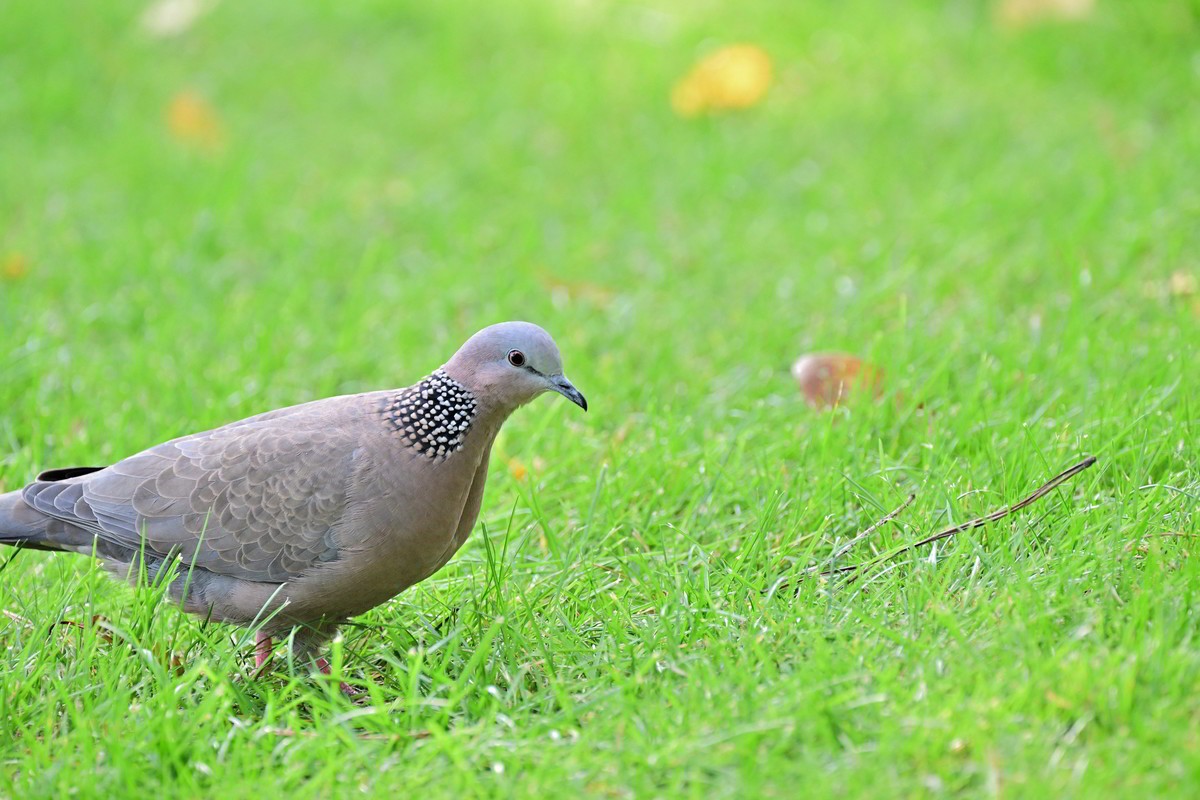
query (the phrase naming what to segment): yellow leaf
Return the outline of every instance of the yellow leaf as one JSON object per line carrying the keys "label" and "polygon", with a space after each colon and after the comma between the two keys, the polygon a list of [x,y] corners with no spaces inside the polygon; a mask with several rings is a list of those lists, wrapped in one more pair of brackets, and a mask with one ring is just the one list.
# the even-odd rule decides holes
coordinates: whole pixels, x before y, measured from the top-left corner
{"label": "yellow leaf", "polygon": [[213,153],[223,149],[225,142],[224,127],[217,113],[205,99],[193,91],[185,90],[174,95],[166,108],[165,117],[169,131],[173,138],[185,145],[196,150]]}
{"label": "yellow leaf", "polygon": [[508,460],[508,466],[510,473],[515,480],[522,481],[527,477],[527,469],[523,463],[518,459],[514,457]]}
{"label": "yellow leaf", "polygon": [[1095,8],[1095,0],[1001,0],[996,7],[996,19],[1000,25],[1011,28],[1018,28],[1044,21],[1079,21],[1090,17]]}
{"label": "yellow leaf", "polygon": [[14,281],[25,277],[28,271],[28,267],[27,260],[19,254],[13,253],[4,257],[0,270],[0,274],[4,279]]}
{"label": "yellow leaf", "polygon": [[690,117],[707,112],[749,108],[759,103],[765,96],[771,85],[773,72],[771,59],[765,51],[755,45],[741,44],[722,48],[699,61],[684,78],[677,83],[672,92],[671,101],[673,109],[681,116]]}

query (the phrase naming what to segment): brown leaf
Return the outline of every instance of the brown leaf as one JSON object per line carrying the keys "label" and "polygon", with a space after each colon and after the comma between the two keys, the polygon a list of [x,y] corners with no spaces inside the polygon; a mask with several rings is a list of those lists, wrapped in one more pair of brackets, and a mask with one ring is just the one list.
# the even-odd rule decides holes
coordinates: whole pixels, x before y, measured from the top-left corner
{"label": "brown leaf", "polygon": [[855,391],[862,390],[877,396],[881,393],[882,371],[876,366],[847,353],[819,353],[804,355],[793,363],[792,374],[807,402],[814,407],[833,407],[839,405]]}
{"label": "brown leaf", "polygon": [[723,48],[701,59],[675,86],[671,95],[671,105],[679,116],[691,117],[707,112],[749,108],[759,103],[766,95],[772,82],[773,69],[770,57],[764,50],[754,45],[740,44]]}
{"label": "brown leaf", "polygon": [[184,654],[176,650],[167,650],[161,646],[155,645],[150,649],[157,661],[163,665],[168,671],[176,676],[182,676],[186,671],[187,662],[185,660]]}
{"label": "brown leaf", "polygon": [[192,149],[208,153],[216,153],[224,148],[226,141],[224,127],[218,114],[208,102],[198,94],[190,90],[183,90],[172,97],[165,111],[165,117],[169,132],[175,140]]}

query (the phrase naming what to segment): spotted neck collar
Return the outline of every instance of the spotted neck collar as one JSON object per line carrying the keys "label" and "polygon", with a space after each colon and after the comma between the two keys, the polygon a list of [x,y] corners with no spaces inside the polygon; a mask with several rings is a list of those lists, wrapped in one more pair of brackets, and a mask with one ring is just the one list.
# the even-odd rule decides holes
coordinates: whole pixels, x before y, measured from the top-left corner
{"label": "spotted neck collar", "polygon": [[439,369],[415,385],[397,392],[384,399],[380,411],[385,423],[402,441],[404,445],[431,459],[444,458],[463,448],[466,436],[477,414],[478,406],[476,398],[468,389],[448,375],[443,369]]}

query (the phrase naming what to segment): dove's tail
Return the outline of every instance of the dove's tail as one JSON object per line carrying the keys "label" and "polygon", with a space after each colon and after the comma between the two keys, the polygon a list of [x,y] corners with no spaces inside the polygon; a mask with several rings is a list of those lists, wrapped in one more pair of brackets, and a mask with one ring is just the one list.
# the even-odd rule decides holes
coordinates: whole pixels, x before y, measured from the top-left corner
{"label": "dove's tail", "polygon": [[47,539],[52,519],[29,507],[22,498],[20,490],[0,495],[0,544],[33,549],[50,550],[61,549]]}
{"label": "dove's tail", "polygon": [[[55,518],[32,507],[23,499],[24,489],[0,495],[0,544],[32,549],[89,553],[93,544],[93,534],[83,528]],[[45,471],[37,475],[36,482],[71,482],[102,469],[102,467],[73,467]]]}

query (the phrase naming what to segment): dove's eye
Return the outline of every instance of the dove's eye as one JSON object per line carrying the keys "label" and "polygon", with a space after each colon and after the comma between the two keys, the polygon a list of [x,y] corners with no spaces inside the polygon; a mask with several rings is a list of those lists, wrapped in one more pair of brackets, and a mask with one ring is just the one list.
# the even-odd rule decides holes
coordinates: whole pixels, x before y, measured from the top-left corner
{"label": "dove's eye", "polygon": [[514,349],[508,352],[507,357],[509,363],[516,367],[523,367],[526,363],[526,359],[524,354],[520,350]]}

